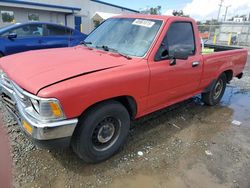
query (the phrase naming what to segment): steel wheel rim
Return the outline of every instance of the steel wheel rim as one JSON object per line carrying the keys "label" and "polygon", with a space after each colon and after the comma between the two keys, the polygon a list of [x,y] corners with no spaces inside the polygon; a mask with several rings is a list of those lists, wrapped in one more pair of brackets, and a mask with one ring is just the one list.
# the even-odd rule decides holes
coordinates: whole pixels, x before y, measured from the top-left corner
{"label": "steel wheel rim", "polygon": [[120,136],[121,122],[120,120],[114,117],[109,117],[105,118],[99,123],[98,124],[94,130],[94,131],[92,135],[92,141],[94,149],[98,151],[104,151],[108,149],[113,146],[119,137]]}
{"label": "steel wheel rim", "polygon": [[214,92],[215,90],[214,95],[214,99],[218,99],[222,92],[223,88],[223,80],[221,79],[216,83],[215,87]]}

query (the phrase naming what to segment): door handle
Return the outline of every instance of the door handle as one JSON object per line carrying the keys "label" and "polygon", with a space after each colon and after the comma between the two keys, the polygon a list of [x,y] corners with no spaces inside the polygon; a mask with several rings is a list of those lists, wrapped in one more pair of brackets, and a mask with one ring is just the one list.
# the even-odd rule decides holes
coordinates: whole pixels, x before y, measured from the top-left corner
{"label": "door handle", "polygon": [[192,63],[192,67],[196,67],[199,66],[200,62],[197,61]]}

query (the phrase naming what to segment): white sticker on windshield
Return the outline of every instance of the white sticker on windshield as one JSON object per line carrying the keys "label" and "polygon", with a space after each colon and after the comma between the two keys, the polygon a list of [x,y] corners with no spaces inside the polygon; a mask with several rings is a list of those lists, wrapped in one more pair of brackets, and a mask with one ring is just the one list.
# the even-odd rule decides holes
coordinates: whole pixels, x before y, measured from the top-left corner
{"label": "white sticker on windshield", "polygon": [[154,26],[155,22],[147,20],[137,19],[131,24],[145,27],[152,28],[150,27]]}

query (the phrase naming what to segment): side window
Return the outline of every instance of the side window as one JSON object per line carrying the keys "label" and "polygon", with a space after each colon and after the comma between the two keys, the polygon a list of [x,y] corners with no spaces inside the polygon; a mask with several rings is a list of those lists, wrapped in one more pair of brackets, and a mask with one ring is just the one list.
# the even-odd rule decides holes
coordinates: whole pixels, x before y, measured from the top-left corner
{"label": "side window", "polygon": [[42,24],[32,24],[28,27],[30,27],[30,30],[31,36],[43,36],[44,35],[43,28]]}
{"label": "side window", "polygon": [[169,55],[173,55],[175,51],[184,51],[189,53],[189,55],[194,55],[195,53],[195,42],[193,28],[191,23],[187,22],[174,22],[176,23],[172,23],[164,39],[163,43],[167,46]]}
{"label": "side window", "polygon": [[57,36],[70,35],[71,31],[69,28],[59,26],[51,25],[47,25],[47,28],[48,36]]}
{"label": "side window", "polygon": [[41,24],[33,24],[29,25],[26,25],[10,30],[2,35],[3,36],[7,36],[12,33],[16,33],[18,38],[29,37],[39,36],[43,36],[43,28]]}

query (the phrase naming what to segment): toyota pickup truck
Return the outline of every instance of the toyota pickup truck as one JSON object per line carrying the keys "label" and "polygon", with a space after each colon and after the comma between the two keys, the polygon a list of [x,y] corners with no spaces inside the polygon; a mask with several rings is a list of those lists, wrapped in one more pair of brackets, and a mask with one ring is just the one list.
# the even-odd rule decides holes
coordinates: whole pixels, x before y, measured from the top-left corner
{"label": "toyota pickup truck", "polygon": [[76,47],[59,49],[42,50],[27,52],[6,57],[0,59],[1,79],[1,92],[2,100],[5,105],[16,118],[23,132],[37,143],[48,146],[52,145],[71,146],[74,152],[83,160],[90,163],[96,163],[107,159],[114,155],[124,145],[130,129],[130,122],[141,117],[189,98],[198,94],[202,94],[202,98],[205,104],[212,106],[218,104],[223,96],[227,84],[235,77],[242,78],[243,70],[247,60],[247,49],[213,45],[205,45],[206,48],[213,49],[211,53],[202,54],[200,38],[196,23],[192,18],[178,17],[139,15],[124,15],[111,18],[105,21],[88,36],[82,44]]}

